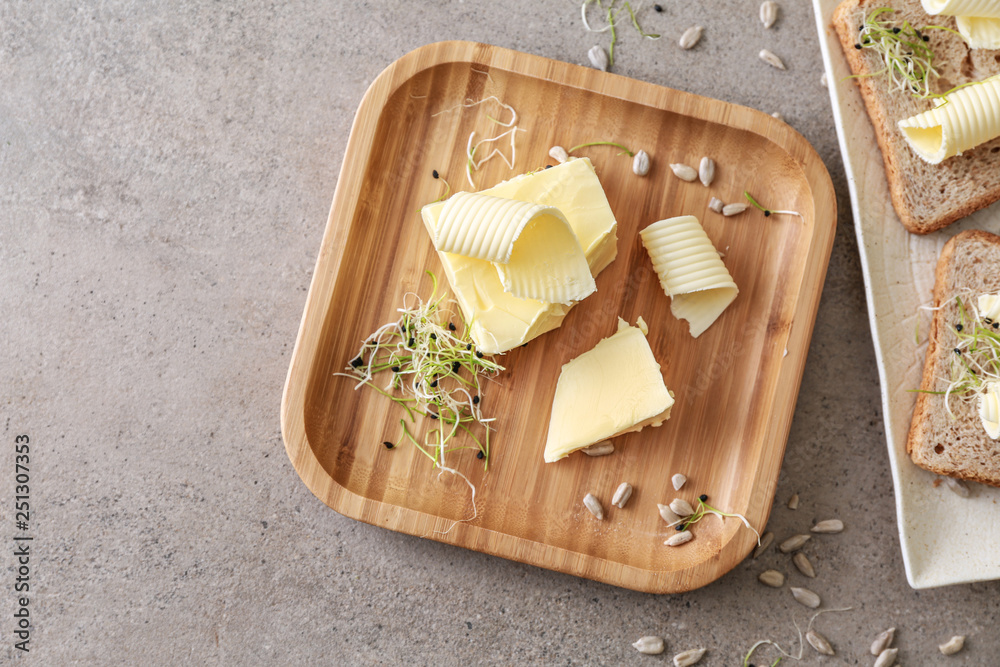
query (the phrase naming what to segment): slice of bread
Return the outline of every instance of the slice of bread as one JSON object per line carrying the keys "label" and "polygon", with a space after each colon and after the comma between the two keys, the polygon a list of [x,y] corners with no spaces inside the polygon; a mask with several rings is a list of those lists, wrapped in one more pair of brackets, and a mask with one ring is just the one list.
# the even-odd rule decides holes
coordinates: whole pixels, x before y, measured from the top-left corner
{"label": "slice of bread", "polygon": [[[888,6],[897,11],[886,17],[898,26],[907,19],[917,30],[932,24],[956,29],[953,17],[926,15],[919,0],[846,0],[835,9],[833,23],[852,73],[863,77],[855,79],[862,95],[881,150],[893,204],[902,223],[911,233],[924,234],[937,230],[1000,199],[1000,137],[937,165],[927,164],[909,147],[897,126],[898,121],[933,108],[932,99],[921,100],[907,93],[890,89],[890,81],[886,75],[869,76],[885,67],[875,49],[857,49],[858,34],[865,15],[878,7]],[[935,55],[934,64],[941,76],[931,82],[936,93],[943,93],[960,84],[985,79],[1000,72],[1000,50],[969,49],[961,37],[943,30],[927,30],[928,42]]]}
{"label": "slice of bread", "polygon": [[[956,235],[945,246],[938,261],[934,294],[935,311],[931,326],[921,386],[922,391],[946,391],[952,374],[952,358],[959,341],[955,327],[963,320],[955,297],[960,297],[966,305],[966,327],[970,326],[975,315],[971,307],[980,294],[1000,292],[1000,236],[979,230],[969,230]],[[954,418],[946,412],[944,395],[919,393],[907,442],[907,452],[918,466],[939,474],[1000,487],[1000,441],[989,439],[979,417],[977,400],[952,396],[949,401]]]}

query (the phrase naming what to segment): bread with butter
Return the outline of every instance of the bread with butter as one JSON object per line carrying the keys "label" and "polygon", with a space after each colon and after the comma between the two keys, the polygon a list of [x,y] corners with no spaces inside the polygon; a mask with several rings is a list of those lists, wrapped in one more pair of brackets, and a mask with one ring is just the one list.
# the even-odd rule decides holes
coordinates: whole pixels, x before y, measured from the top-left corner
{"label": "bread with butter", "polygon": [[[891,89],[885,75],[871,76],[885,66],[875,49],[856,49],[859,29],[865,15],[880,7],[890,7],[896,11],[888,18],[901,25],[905,19],[918,29],[932,24],[956,29],[955,18],[947,16],[930,16],[924,12],[920,0],[845,0],[834,10],[833,23],[846,58],[862,96],[881,152],[893,204],[901,223],[912,233],[923,234],[935,231],[1000,199],[1000,139],[994,139],[936,165],[926,163],[909,147],[896,123],[933,108],[933,101]],[[943,93],[963,83],[983,80],[1000,72],[1000,50],[970,49],[959,35],[941,30],[927,30],[928,44],[935,54],[934,66],[941,76],[932,79],[931,86],[936,93]]]}

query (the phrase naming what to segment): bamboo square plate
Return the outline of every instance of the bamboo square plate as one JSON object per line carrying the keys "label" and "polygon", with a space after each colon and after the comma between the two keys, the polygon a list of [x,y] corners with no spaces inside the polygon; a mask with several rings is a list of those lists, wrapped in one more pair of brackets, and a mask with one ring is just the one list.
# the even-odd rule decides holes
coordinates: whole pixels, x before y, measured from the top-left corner
{"label": "bamboo square plate", "polygon": [[[288,456],[311,492],[340,513],[371,524],[637,590],[662,593],[686,591],[711,582],[742,561],[756,541],[739,519],[706,518],[695,527],[695,540],[677,548],[662,544],[673,532],[658,515],[656,503],[707,494],[713,507],[742,514],[759,530],[768,518],[834,235],[837,207],[829,176],[812,147],[786,124],[753,110],[593,70],[480,44],[448,41],[420,48],[390,65],[372,84],[357,111],[287,378],[282,405],[282,428]],[[465,151],[471,131],[484,138],[499,132],[488,116],[503,112],[492,101],[469,109],[455,106],[492,96],[512,106],[518,112],[515,168],[495,158],[474,174],[476,190],[548,164],[548,148],[608,139],[650,153],[653,167],[645,178],[633,175],[630,160],[608,146],[580,150],[593,160],[618,221],[618,258],[597,277],[598,292],[574,308],[560,327],[499,358],[507,369],[484,391],[484,413],[496,417],[488,472],[471,450],[453,454],[450,460],[476,487],[474,520],[470,489],[461,478],[435,471],[426,457],[402,442],[399,407],[374,391],[332,374],[344,370],[369,332],[399,317],[396,311],[408,291],[427,296],[431,288],[425,269],[444,275],[417,209],[443,194],[435,169],[457,189],[465,187]],[[618,437],[614,455],[598,458],[577,454],[551,465],[542,461],[550,408],[561,366],[615,331],[619,315],[632,323],[640,315],[649,323],[649,341],[677,403],[664,426]],[[705,334],[693,340],[684,321],[674,320],[637,231],[660,219],[683,214],[699,216],[740,288],[739,297]],[[772,207],[800,211],[802,218],[751,211],[728,219],[706,209],[712,195],[726,202],[742,201],[744,189]],[[675,178],[668,163],[697,164],[703,155],[719,164],[711,188]],[[611,507],[610,496],[623,480],[636,489],[625,509]],[[597,521],[580,501],[590,491],[608,508],[604,521]],[[669,479],[677,471],[688,475],[687,486],[675,493]],[[381,444],[386,440],[402,444],[390,451]]]}
{"label": "bamboo square plate", "polygon": [[839,0],[813,0],[841,149],[849,183],[872,332],[881,383],[882,405],[903,560],[909,585],[917,589],[1000,578],[1000,489],[972,483],[971,498],[961,498],[948,490],[946,485],[934,486],[937,476],[913,464],[905,449],[916,397],[909,389],[919,389],[932,313],[921,308],[932,305],[936,263],[944,245],[951,236],[967,229],[981,229],[1000,234],[1000,204],[995,204],[928,236],[911,234],[902,226],[892,206],[882,158],[873,129],[856,84],[846,78],[851,74],[830,21]]}

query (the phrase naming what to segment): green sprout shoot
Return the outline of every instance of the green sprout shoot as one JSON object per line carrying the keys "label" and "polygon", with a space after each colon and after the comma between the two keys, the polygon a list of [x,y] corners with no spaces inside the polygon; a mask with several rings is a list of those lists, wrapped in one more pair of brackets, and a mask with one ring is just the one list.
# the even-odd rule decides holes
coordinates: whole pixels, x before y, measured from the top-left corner
{"label": "green sprout shoot", "polygon": [[[627,11],[630,17],[632,25],[641,37],[652,40],[660,39],[660,34],[646,33],[640,25],[631,4],[627,0],[616,12],[615,7],[617,0],[611,0],[607,7],[603,5],[602,0],[583,0],[581,7],[581,16],[584,27],[587,31],[597,33],[610,32],[611,40],[608,51],[609,59],[609,65],[614,66],[614,52],[618,37],[616,30],[617,23],[622,12]],[[591,27],[587,17],[587,7],[594,3],[603,13],[606,23],[604,27],[599,29]]]}
{"label": "green sprout shoot", "polygon": [[707,496],[703,495],[697,499],[698,505],[693,514],[669,525],[675,526],[678,531],[688,530],[689,527],[697,523],[708,514],[712,514],[722,518],[739,518],[747,528],[749,528],[756,535],[758,546],[760,545],[760,534],[741,513],[728,513],[706,504]]}
{"label": "green sprout shoot", "polygon": [[595,146],[613,146],[621,149],[622,152],[618,155],[624,154],[630,157],[634,157],[634,152],[623,145],[619,143],[607,141],[599,141],[597,142],[591,142],[577,145],[571,148],[567,152],[567,154],[571,154],[577,150],[583,148]]}
{"label": "green sprout shoot", "polygon": [[921,99],[943,97],[968,83],[941,94],[932,92],[932,77],[938,77],[939,73],[934,66],[934,54],[929,44],[930,37],[923,33],[932,29],[960,34],[950,28],[933,25],[918,29],[907,21],[897,26],[888,17],[895,11],[888,7],[881,7],[871,11],[864,19],[859,28],[858,40],[855,44],[856,50],[870,49],[876,52],[884,64],[883,68],[870,74],[857,76],[871,77],[885,75],[889,77],[891,89],[909,93]]}
{"label": "green sprout shoot", "polygon": [[795,211],[785,210],[774,210],[766,208],[759,203],[750,195],[748,191],[744,191],[744,196],[752,206],[762,211],[765,217],[769,217],[772,215],[794,215],[803,218],[801,214]]}

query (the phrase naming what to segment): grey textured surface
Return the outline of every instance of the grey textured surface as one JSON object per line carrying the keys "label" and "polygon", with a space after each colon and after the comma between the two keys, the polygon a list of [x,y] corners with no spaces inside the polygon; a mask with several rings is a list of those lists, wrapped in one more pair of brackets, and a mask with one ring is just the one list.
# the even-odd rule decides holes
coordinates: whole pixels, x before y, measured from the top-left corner
{"label": "grey textured surface", "polygon": [[[774,553],[741,565],[707,588],[676,597],[639,594],[356,523],[330,510],[307,491],[286,458],[277,423],[281,390],[353,114],[368,83],[391,61],[419,45],[445,39],[474,39],[584,65],[588,48],[609,38],[583,33],[577,4],[570,0],[494,2],[34,2],[10,0],[0,4],[0,270],[2,442],[0,537],[12,545],[13,438],[29,433],[32,444],[32,640],[26,656],[12,649],[14,563],[9,546],[0,547],[0,662],[19,664],[668,664],[668,655],[698,645],[711,649],[701,665],[730,666],[759,638],[795,646],[794,620],[809,618],[784,590],[763,589],[755,578],[767,566],[780,566],[796,584],[803,579]],[[907,587],[902,567],[860,267],[828,96],[819,83],[821,64],[811,9],[805,2],[786,0],[773,30],[759,27],[756,0],[704,3],[665,1],[663,14],[641,10],[644,26],[665,39],[651,43],[622,28],[615,72],[784,115],[821,153],[840,195],[838,231],[770,525],[779,536],[796,532],[816,518],[841,517],[848,530],[809,548],[820,577],[809,583],[829,607],[854,607],[816,620],[839,654],[822,660],[807,648],[805,664],[871,664],[868,645],[878,631],[895,624],[901,665],[997,665],[1000,648],[1000,583],[915,592]],[[629,645],[644,633],[666,636],[667,656],[639,657]],[[696,22],[706,27],[700,46],[687,53],[675,47],[681,31]],[[945,660],[935,647],[953,634],[969,635],[966,651]],[[759,63],[755,54],[768,45],[790,68],[782,74]],[[797,513],[783,507],[793,490],[803,497]]]}

